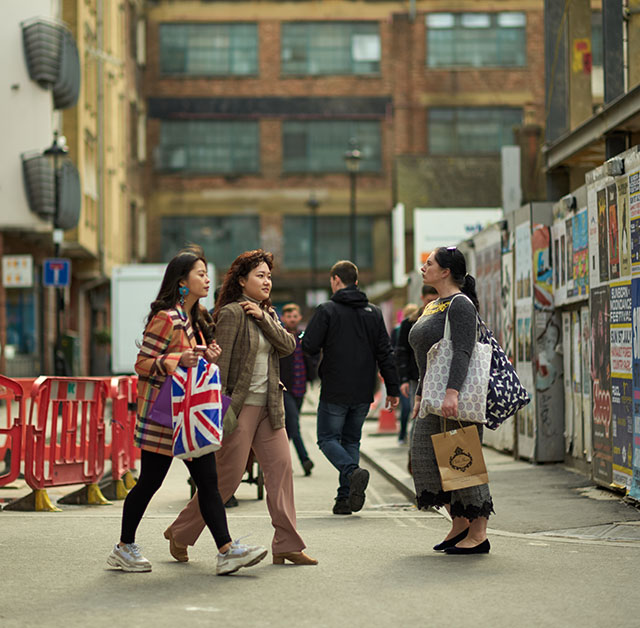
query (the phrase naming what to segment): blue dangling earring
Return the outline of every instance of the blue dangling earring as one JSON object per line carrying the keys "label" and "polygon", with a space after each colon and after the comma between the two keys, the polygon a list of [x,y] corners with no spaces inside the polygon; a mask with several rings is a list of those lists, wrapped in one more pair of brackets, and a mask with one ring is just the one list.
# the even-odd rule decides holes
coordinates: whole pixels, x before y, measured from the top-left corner
{"label": "blue dangling earring", "polygon": [[181,306],[184,306],[185,301],[185,297],[189,294],[189,290],[187,286],[180,286],[179,289],[180,298],[179,301]]}

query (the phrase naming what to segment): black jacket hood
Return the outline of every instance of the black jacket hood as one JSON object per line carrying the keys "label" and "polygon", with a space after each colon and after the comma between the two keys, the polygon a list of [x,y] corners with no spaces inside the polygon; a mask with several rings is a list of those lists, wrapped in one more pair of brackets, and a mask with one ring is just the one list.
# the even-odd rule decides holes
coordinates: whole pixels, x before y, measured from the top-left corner
{"label": "black jacket hood", "polygon": [[358,289],[356,285],[352,285],[337,291],[330,297],[332,301],[355,308],[361,308],[365,307],[369,304],[368,299],[365,293]]}

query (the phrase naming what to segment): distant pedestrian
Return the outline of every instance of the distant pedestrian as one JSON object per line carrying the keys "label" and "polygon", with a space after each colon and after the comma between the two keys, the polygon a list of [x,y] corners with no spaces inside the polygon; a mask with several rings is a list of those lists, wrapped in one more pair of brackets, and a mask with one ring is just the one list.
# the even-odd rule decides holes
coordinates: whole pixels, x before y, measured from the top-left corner
{"label": "distant pedestrian", "polygon": [[[221,349],[213,338],[210,326],[205,321],[199,299],[207,296],[209,288],[206,260],[200,249],[194,247],[179,253],[169,262],[158,294],[151,307],[135,367],[138,376],[138,412],[134,443],[141,448],[141,469],[137,483],[128,494],[124,502],[120,542],[116,544],[107,561],[109,565],[131,572],[151,571],[151,563],[144,557],[135,541],[136,530],[152,497],[161,486],[172,462],[172,429],[152,422],[148,416],[162,384],[175,371],[177,366],[192,367],[196,365],[201,354],[209,362],[217,362],[221,354]],[[219,549],[216,574],[227,574],[255,564],[267,555],[266,547],[248,546],[231,541],[228,529],[225,510],[218,488],[218,478],[214,452],[203,456],[184,461],[198,490],[198,497],[203,517]],[[186,560],[186,549],[183,555],[171,536],[168,536],[174,554],[180,560]]]}
{"label": "distant pedestrian", "polygon": [[[228,500],[238,487],[244,474],[249,454],[252,449],[263,471],[267,505],[275,531],[272,544],[273,564],[283,564],[287,561],[302,565],[315,565],[318,561],[303,553],[305,545],[297,530],[292,467],[289,443],[286,433],[279,358],[291,354],[295,348],[295,338],[283,328],[271,303],[273,255],[258,248],[239,255],[227,271],[214,311],[215,337],[222,350],[219,362],[222,392],[232,397],[229,411],[236,417],[235,425],[225,430],[222,447],[216,454],[220,479],[220,492],[223,500]],[[200,506],[201,502],[196,494],[165,532],[183,545],[194,545],[205,525]]]}
{"label": "distant pedestrian", "polygon": [[302,319],[300,308],[296,303],[290,303],[283,306],[281,319],[287,331],[295,337],[296,347],[293,353],[280,359],[280,378],[285,387],[284,394],[284,402],[286,429],[288,437],[293,443],[306,477],[310,475],[314,464],[309,457],[300,432],[299,415],[306,391],[307,381],[311,381],[314,377],[315,368],[313,359],[302,350],[299,334],[299,325]]}
{"label": "distant pedestrian", "polygon": [[338,261],[330,270],[330,282],[333,295],[330,301],[319,305],[305,331],[302,341],[302,349],[312,355],[322,352],[319,374],[321,382],[321,391],[317,417],[317,430],[318,444],[323,453],[339,472],[339,487],[332,513],[339,515],[347,515],[361,510],[365,501],[365,492],[369,479],[369,472],[359,466],[360,443],[363,424],[372,403],[378,368],[381,373],[387,389],[386,408],[395,408],[399,401],[398,379],[389,338],[380,309],[369,303],[366,294],[358,289],[358,269],[351,261]]}
{"label": "distant pedestrian", "polygon": [[[442,410],[445,417],[453,418],[457,416],[459,391],[466,377],[470,358],[476,342],[478,301],[474,278],[467,274],[466,257],[455,247],[441,247],[432,252],[421,269],[424,283],[434,286],[439,298],[426,306],[422,314],[409,333],[409,341],[414,351],[419,370],[419,376],[413,415],[418,417],[421,400],[421,387],[425,372],[427,354],[430,348],[443,337],[446,314],[449,319],[453,349],[453,356]],[[417,419],[411,446],[411,464],[419,508],[438,507],[444,506],[452,517],[452,528],[443,541],[435,546],[433,550],[443,550],[451,554],[489,553],[490,544],[487,538],[487,525],[493,506],[488,484],[452,491],[443,492],[431,436],[444,431],[444,419],[432,413]],[[476,425],[482,440],[482,426],[462,421],[463,426]],[[468,297],[451,300],[460,293]]]}

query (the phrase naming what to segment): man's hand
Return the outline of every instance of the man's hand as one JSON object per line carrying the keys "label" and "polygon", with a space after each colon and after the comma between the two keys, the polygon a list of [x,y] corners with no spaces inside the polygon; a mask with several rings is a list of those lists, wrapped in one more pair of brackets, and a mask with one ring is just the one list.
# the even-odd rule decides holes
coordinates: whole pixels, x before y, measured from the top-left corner
{"label": "man's hand", "polygon": [[401,384],[400,388],[401,394],[405,397],[409,398],[410,387],[408,382],[406,382]]}
{"label": "man's hand", "polygon": [[385,409],[389,410],[397,407],[399,403],[399,397],[387,396],[385,402]]}

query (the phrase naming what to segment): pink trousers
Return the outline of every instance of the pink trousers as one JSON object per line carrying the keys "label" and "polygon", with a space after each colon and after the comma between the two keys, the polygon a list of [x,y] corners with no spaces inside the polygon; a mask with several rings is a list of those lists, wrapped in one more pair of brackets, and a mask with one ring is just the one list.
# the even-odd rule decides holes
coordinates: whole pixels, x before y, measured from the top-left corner
{"label": "pink trousers", "polygon": [[[237,428],[229,435],[224,437],[222,448],[216,452],[219,491],[223,502],[227,502],[237,489],[244,475],[249,454],[253,450],[263,472],[267,505],[275,531],[272,546],[272,553],[300,551],[306,547],[296,528],[296,518],[291,457],[288,437],[284,428],[274,430],[271,425],[265,407],[244,405],[239,415]],[[194,496],[170,526],[175,540],[181,545],[194,545],[205,526],[198,504],[198,495]]]}

